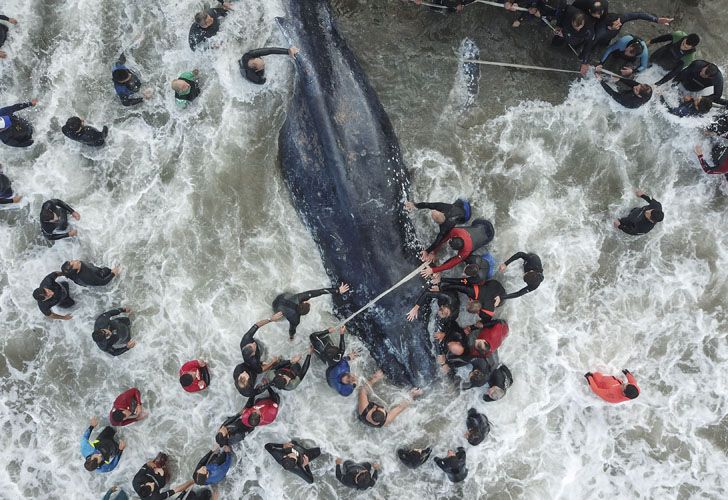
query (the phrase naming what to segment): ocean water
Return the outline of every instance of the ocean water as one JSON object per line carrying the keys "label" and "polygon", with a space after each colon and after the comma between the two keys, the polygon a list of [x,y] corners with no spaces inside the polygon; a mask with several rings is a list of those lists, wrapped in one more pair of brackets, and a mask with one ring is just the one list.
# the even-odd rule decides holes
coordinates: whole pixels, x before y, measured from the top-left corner
{"label": "ocean water", "polygon": [[[514,373],[515,383],[501,402],[485,404],[476,390],[461,393],[437,381],[390,429],[364,429],[354,416],[355,398],[340,398],[327,387],[319,361],[296,392],[284,393],[280,419],[257,431],[236,448],[236,464],[220,488],[221,498],[686,498],[726,498],[728,441],[726,316],[722,299],[726,294],[726,180],[702,173],[692,151],[705,121],[670,117],[656,101],[637,111],[620,110],[591,78],[576,82],[571,76],[484,68],[476,104],[465,110],[455,54],[465,36],[479,44],[482,59],[571,68],[573,60],[548,48],[549,33],[533,25],[511,30],[511,16],[482,5],[459,16],[444,16],[397,1],[334,0],[339,27],[361,61],[391,118],[411,172],[416,200],[464,197],[497,228],[491,251],[502,260],[518,250],[536,251],[544,260],[546,280],[538,291],[508,304],[498,312],[512,327],[499,355]],[[236,60],[250,48],[283,43],[273,20],[284,10],[279,0],[239,1],[223,24],[218,50],[190,53],[186,34],[200,2],[7,1],[1,13],[19,19],[3,49],[10,57],[0,63],[2,105],[38,98],[40,106],[20,113],[34,124],[36,144],[26,151],[3,147],[0,161],[27,203],[22,209],[0,211],[0,425],[0,498],[93,499],[115,484],[130,490],[131,477],[160,449],[173,456],[173,485],[185,481],[212,443],[218,425],[245,403],[231,383],[241,335],[256,321],[270,314],[269,304],[278,292],[329,286],[318,252],[292,207],[276,166],[278,128],[284,121],[293,68],[287,57],[267,58],[269,84],[261,88],[241,81]],[[152,416],[119,432],[128,445],[118,468],[108,475],[85,472],[77,443],[93,414],[105,419],[116,395],[135,385]],[[121,278],[102,290],[70,286],[77,302],[71,322],[49,321],[40,315],[31,294],[42,278],[70,257],[123,268]],[[703,56],[726,68],[725,2],[653,1],[618,4],[676,16],[678,27],[703,34]],[[131,306],[136,348],[116,359],[98,351],[90,336],[97,314],[119,305]],[[435,455],[466,445],[470,475],[464,483],[453,486],[431,462],[413,472],[399,465],[395,449],[408,444],[433,445]],[[258,335],[270,351],[288,355],[305,352],[308,333],[335,323],[329,298],[316,299],[293,344],[287,339],[285,322],[266,326]],[[310,486],[284,471],[263,451],[263,443],[308,438],[324,450],[312,466],[317,482]],[[587,390],[582,374],[593,369],[617,374],[623,367],[633,371],[643,392],[636,401],[616,406],[604,404]],[[611,219],[642,203],[631,192],[639,186],[664,204],[666,220],[647,236],[632,239],[612,229]],[[80,211],[79,237],[48,245],[40,235],[37,219],[40,203],[57,196]],[[128,60],[155,95],[135,108],[123,108],[113,94],[109,69],[120,51],[130,46]],[[335,456],[382,463],[383,472],[375,488],[359,495],[339,485],[333,474]],[[107,148],[93,151],[68,142],[58,129],[72,113],[111,130]],[[198,356],[211,362],[212,387],[203,394],[184,394],[176,381],[179,365]],[[176,110],[168,81],[191,67],[202,71],[202,96],[185,111]],[[473,405],[492,420],[492,435],[477,448],[465,444],[465,412]],[[375,393],[390,404],[406,398],[406,389],[382,384]],[[666,30],[637,21],[623,31],[649,36]],[[424,240],[435,234],[424,212],[414,217]],[[367,377],[375,368],[366,354],[354,364],[356,373]],[[508,291],[522,285],[516,265],[503,278]]]}

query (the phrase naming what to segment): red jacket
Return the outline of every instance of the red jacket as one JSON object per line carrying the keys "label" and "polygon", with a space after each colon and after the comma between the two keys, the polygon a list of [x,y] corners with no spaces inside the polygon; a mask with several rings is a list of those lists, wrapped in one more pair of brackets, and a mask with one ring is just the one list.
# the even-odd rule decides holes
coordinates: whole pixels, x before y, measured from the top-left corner
{"label": "red jacket", "polygon": [[268,425],[274,421],[278,412],[278,404],[271,399],[263,399],[258,401],[256,405],[244,409],[241,415],[241,422],[248,427],[250,427],[249,420],[250,415],[257,409],[260,413],[261,418],[259,426]]}
{"label": "red jacket", "polygon": [[207,385],[200,375],[200,371],[201,367],[197,359],[184,363],[179,371],[180,378],[183,374],[192,372],[193,376],[193,383],[183,388],[186,392],[198,392],[207,388]]}
{"label": "red jacket", "polygon": [[483,358],[488,356],[497,350],[508,335],[509,329],[507,322],[500,320],[492,326],[482,328],[477,337],[478,340],[485,340],[490,345],[490,350],[484,354],[478,351],[473,347],[470,352],[470,356],[475,357],[481,357]]}
{"label": "red jacket", "polygon": [[465,244],[456,256],[451,258],[440,266],[433,267],[432,270],[435,273],[441,272],[452,268],[459,264],[469,257],[473,250],[473,245],[471,236],[465,228],[455,228],[449,231],[441,243],[436,247],[435,252],[436,254],[450,239],[457,238],[461,238]]}
{"label": "red jacket", "polygon": [[117,397],[113,404],[112,410],[110,412],[109,419],[112,426],[125,426],[137,421],[137,419],[126,419],[120,422],[113,419],[112,415],[115,410],[127,410],[131,411],[141,404],[142,404],[140,393],[137,388],[133,388],[124,392]]}
{"label": "red jacket", "polygon": [[[620,403],[631,400],[623,394],[622,385],[622,381],[616,377],[604,375],[598,372],[593,372],[592,376],[588,377],[589,385],[593,392],[602,399],[610,403]],[[639,388],[635,379],[631,373],[626,373],[627,383],[634,385],[637,389],[639,394]]]}

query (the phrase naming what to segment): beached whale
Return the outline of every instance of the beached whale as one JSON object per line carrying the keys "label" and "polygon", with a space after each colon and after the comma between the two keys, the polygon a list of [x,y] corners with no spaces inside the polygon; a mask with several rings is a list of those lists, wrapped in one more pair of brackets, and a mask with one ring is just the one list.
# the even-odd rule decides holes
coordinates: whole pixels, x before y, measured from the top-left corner
{"label": "beached whale", "polygon": [[[294,206],[319,248],[324,265],[333,283],[347,280],[352,286],[349,310],[357,309],[419,266],[414,228],[403,208],[409,183],[408,172],[403,163],[398,142],[389,119],[356,58],[336,28],[327,0],[288,0],[286,19],[277,19],[285,37],[298,48],[295,88],[279,138],[279,159],[283,177],[290,191]],[[349,323],[349,330],[365,342],[377,363],[394,383],[421,385],[434,378],[435,366],[425,321],[407,322],[406,315],[421,290],[422,280],[417,277],[379,301],[378,305]]]}

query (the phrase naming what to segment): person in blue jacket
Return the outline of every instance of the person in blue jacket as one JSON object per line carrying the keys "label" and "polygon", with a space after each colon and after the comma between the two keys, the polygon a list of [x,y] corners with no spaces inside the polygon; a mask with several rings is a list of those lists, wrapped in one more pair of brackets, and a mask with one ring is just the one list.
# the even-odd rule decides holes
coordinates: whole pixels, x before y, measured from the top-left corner
{"label": "person in blue jacket", "polygon": [[352,351],[349,355],[345,356],[336,364],[327,368],[326,375],[328,385],[337,391],[341,395],[345,397],[350,396],[356,387],[356,383],[357,379],[356,375],[352,374],[349,361],[356,359],[357,353]]}
{"label": "person in blue jacket", "polygon": [[222,448],[218,448],[207,453],[197,464],[193,477],[195,484],[200,485],[212,485],[221,482],[225,477],[232,464],[232,452],[230,446],[223,446]]}
{"label": "person in blue jacket", "polygon": [[631,35],[627,35],[622,37],[605,51],[600,60],[600,66],[605,65],[606,69],[625,77],[632,77],[637,73],[645,70],[649,65],[649,51],[647,45],[642,39]]}
{"label": "person in blue jacket", "polygon": [[90,421],[90,425],[85,432],[81,439],[80,446],[82,455],[85,459],[84,468],[89,471],[95,471],[103,473],[109,472],[115,469],[120,459],[125,448],[125,444],[123,440],[116,443],[114,428],[107,426],[100,432],[96,439],[92,441],[90,437],[93,430],[98,424],[98,419],[94,416]]}
{"label": "person in blue jacket", "polygon": [[36,106],[38,102],[36,98],[30,101],[0,108],[0,141],[9,146],[14,147],[30,147],[33,143],[33,127],[28,121],[15,115],[16,112],[32,106]]}
{"label": "person in blue jacket", "polygon": [[122,53],[117,61],[112,67],[112,78],[117,95],[124,106],[132,106],[143,102],[144,98],[140,96],[136,95],[141,89],[141,82],[138,76],[125,65],[126,61],[126,56]]}

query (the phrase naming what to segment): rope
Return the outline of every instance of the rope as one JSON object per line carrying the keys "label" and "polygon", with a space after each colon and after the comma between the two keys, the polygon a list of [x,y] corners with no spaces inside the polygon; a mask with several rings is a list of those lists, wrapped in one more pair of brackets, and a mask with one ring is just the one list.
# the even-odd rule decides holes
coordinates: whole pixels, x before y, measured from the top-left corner
{"label": "rope", "polygon": [[580,72],[575,70],[568,70],[564,69],[535,66],[524,65],[512,63],[507,63],[497,62],[478,60],[465,60],[462,62],[476,64],[496,66],[517,68],[522,69],[533,69],[537,70],[559,72],[576,74],[580,74]]}

